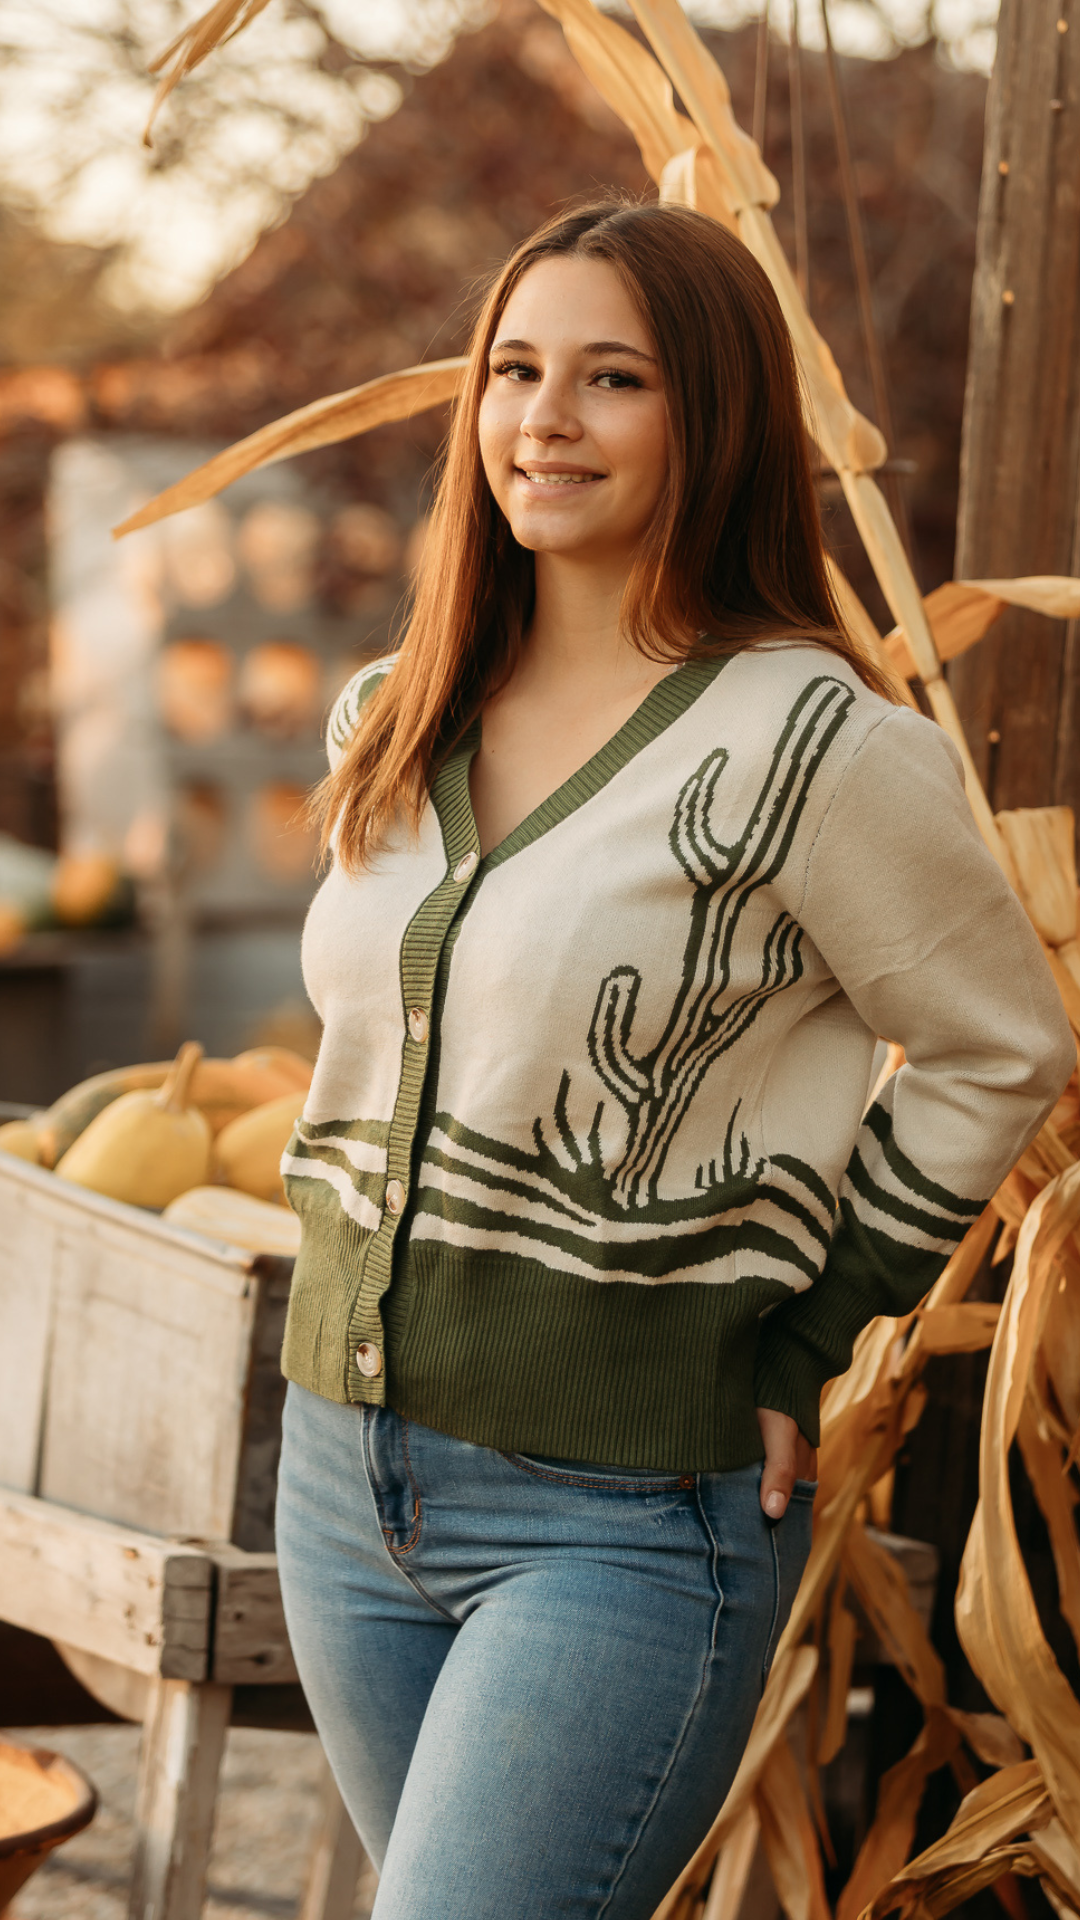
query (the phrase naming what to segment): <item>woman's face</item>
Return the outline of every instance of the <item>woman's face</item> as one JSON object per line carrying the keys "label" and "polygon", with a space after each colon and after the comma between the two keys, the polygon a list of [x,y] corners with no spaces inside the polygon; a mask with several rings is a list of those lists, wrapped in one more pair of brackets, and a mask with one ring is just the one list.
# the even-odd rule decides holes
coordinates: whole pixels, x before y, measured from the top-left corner
{"label": "woman's face", "polygon": [[603,262],[570,257],[540,260],[523,275],[507,301],[497,326],[479,418],[480,451],[489,485],[519,544],[538,553],[564,554],[585,562],[629,561],[654,514],[668,470],[668,420],[653,342],[632,300],[615,271]]}

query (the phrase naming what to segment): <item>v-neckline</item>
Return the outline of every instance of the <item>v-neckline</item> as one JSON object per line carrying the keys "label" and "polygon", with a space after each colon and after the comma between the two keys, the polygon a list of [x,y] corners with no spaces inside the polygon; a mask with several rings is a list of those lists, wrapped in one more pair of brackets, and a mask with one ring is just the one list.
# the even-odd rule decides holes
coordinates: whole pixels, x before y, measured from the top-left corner
{"label": "v-neckline", "polygon": [[481,855],[480,840],[469,789],[469,771],[481,739],[481,719],[477,716],[435,778],[430,794],[442,828],[447,855],[452,866],[474,853],[477,871],[486,873],[498,867],[558,825],[600,791],[619,771],[693,705],[733,655],[712,660],[684,662],[656,683],[614,735],[485,855]]}

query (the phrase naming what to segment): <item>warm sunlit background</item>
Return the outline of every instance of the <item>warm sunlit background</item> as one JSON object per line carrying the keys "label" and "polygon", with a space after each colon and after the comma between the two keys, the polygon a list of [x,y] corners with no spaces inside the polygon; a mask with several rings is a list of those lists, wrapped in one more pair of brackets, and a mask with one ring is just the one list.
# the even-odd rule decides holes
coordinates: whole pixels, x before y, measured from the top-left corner
{"label": "warm sunlit background", "polygon": [[[0,968],[0,1101],[39,1103],[94,1068],[162,1053],[193,1032],[214,1053],[274,1035],[310,1052],[319,1037],[298,973],[298,930],[316,879],[301,803],[322,768],[320,737],[329,702],[358,661],[387,647],[423,540],[429,469],[446,421],[439,411],[251,477],[212,504],[113,545],[110,525],[217,447],[312,399],[462,345],[475,289],[487,271],[552,208],[600,188],[651,192],[633,142],[567,54],[559,28],[530,0],[277,0],[167,101],[149,148],[140,140],[155,88],[148,64],[194,12],[173,0],[0,0]],[[902,488],[923,590],[950,576],[985,87],[994,49],[995,0],[835,0],[830,4],[895,425],[891,486]],[[811,310],[837,355],[857,404],[874,414],[825,80],[820,0],[773,0],[763,147],[783,189],[776,225],[794,259],[799,153],[806,179],[805,268]],[[702,0],[694,15],[723,62],[742,124],[753,122],[761,0]],[[884,613],[834,482],[821,476],[829,533],[872,611]]]}

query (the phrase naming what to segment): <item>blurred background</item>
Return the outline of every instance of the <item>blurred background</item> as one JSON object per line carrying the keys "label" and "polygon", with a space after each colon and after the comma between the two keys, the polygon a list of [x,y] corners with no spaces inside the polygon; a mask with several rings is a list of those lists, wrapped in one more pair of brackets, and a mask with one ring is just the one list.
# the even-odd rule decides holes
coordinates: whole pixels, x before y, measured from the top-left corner
{"label": "blurred background", "polygon": [[[388,647],[422,546],[433,462],[446,424],[440,411],[253,475],[208,505],[113,544],[109,527],[222,445],[311,400],[422,359],[461,351],[482,279],[553,207],[604,189],[650,190],[634,145],[567,54],[559,28],[529,0],[277,0],[168,101],[148,149],[140,138],[154,89],[147,64],[194,11],[171,0],[2,0],[0,33],[0,1101],[38,1105],[96,1069],[166,1055],[190,1035],[216,1055],[272,1040],[312,1054],[319,1034],[299,977],[299,928],[317,879],[302,800],[323,769],[321,737],[329,702],[358,664]],[[830,7],[894,420],[892,485],[902,488],[922,590],[950,578],[986,80],[994,52],[994,0],[834,0]],[[859,321],[816,0],[772,0],[766,95],[760,91],[760,6],[713,0],[694,12],[725,68],[743,126],[763,111],[765,157],[782,184],[777,224],[859,407],[876,414]],[[889,625],[834,482],[820,479],[828,533],[872,613]]]}

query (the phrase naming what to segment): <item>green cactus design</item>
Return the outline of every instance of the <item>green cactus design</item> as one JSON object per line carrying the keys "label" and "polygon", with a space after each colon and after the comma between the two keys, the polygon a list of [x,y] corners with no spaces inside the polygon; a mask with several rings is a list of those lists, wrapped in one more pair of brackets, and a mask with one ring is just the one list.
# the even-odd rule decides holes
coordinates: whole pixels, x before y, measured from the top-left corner
{"label": "green cactus design", "polygon": [[[638,1053],[633,1047],[633,1031],[642,978],[637,967],[617,967],[602,981],[588,1036],[590,1057],[603,1084],[626,1110],[629,1133],[625,1154],[610,1176],[614,1202],[629,1212],[656,1197],[663,1166],[676,1133],[709,1067],[754,1021],[765,1002],[801,976],[802,931],[788,914],[778,916],[764,945],[761,980],[754,990],[725,1005],[733,938],[750,896],[774,876],[786,857],[817,767],[853,701],[851,689],[826,675],[810,683],[788,717],[749,818],[738,838],[726,843],[716,838],[712,825],[717,788],[730,755],[723,748],[712,751],[680,791],[669,839],[673,854],[694,886],[690,928],[683,957],[682,983],[662,1035],[651,1049]],[[738,1167],[733,1160],[733,1114],[724,1153],[726,1178],[747,1176],[749,1145],[742,1139]]]}
{"label": "green cactus design", "polygon": [[[719,1157],[698,1168],[693,1195],[662,1196],[659,1187],[666,1156],[709,1066],[746,1031],[770,999],[800,976],[802,932],[790,915],[778,915],[763,946],[760,980],[750,993],[726,1000],[735,930],[750,897],[778,872],[788,854],[817,769],[855,697],[843,682],[824,675],[810,684],[789,714],[749,818],[736,838],[721,842],[713,825],[718,788],[729,756],[722,748],[712,751],[679,792],[670,837],[671,850],[694,888],[680,984],[663,1032],[651,1049],[634,1050],[634,1025],[642,977],[633,966],[617,966],[602,980],[589,1030],[589,1054],[603,1086],[626,1112],[628,1139],[614,1168],[601,1147],[602,1099],[582,1137],[570,1119],[571,1075],[563,1071],[550,1119],[533,1121],[531,1150],[475,1132],[445,1112],[434,1117],[443,1142],[425,1149],[425,1163],[447,1177],[468,1179],[472,1197],[454,1195],[435,1183],[421,1187],[419,1210],[448,1216],[477,1231],[496,1232],[502,1227],[583,1260],[596,1259],[596,1226],[602,1221],[642,1222],[642,1235],[613,1245],[608,1262],[645,1275],[721,1257],[745,1239],[738,1212],[766,1195],[822,1249],[828,1245],[833,1201],[811,1168],[785,1155],[782,1186],[773,1182],[738,1126],[739,1101],[726,1122]],[[817,1266],[778,1226],[758,1223],[752,1229],[757,1250],[791,1259],[812,1278]],[[658,1241],[656,1227],[672,1229]]]}

